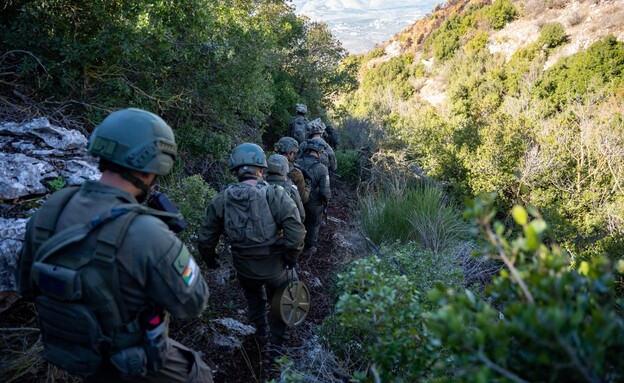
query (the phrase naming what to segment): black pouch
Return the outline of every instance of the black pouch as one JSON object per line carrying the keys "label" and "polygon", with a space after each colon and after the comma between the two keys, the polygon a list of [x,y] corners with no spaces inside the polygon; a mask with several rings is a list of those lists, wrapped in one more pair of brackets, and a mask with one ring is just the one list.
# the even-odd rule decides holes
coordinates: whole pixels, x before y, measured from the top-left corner
{"label": "black pouch", "polygon": [[101,327],[92,310],[87,306],[83,304],[59,301],[45,295],[41,295],[36,298],[36,303],[44,348],[43,359],[69,372],[82,377],[90,377],[97,373],[101,367],[103,362],[102,350],[106,343],[110,343],[103,334]]}
{"label": "black pouch", "polygon": [[33,265],[31,274],[33,279],[42,291],[56,299],[63,301],[70,300],[77,300],[81,298],[82,294],[81,282],[78,271],[56,265],[36,261]]}

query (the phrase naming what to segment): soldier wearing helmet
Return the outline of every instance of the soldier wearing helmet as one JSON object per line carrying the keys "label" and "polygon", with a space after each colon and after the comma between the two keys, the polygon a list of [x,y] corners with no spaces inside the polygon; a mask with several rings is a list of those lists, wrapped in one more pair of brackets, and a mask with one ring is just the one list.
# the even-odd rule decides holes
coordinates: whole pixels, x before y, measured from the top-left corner
{"label": "soldier wearing helmet", "polygon": [[[45,359],[92,382],[130,381],[161,382],[212,382],[211,370],[196,352],[167,337],[169,317],[188,319],[200,315],[207,303],[209,291],[197,264],[185,246],[152,210],[139,204],[146,198],[157,176],[168,174],[173,166],[177,150],[172,128],[157,115],[140,109],[124,109],[112,113],[100,123],[90,137],[88,151],[99,159],[99,167],[102,173],[100,181],[87,181],[79,188],[64,188],[51,195],[29,222],[18,268],[18,284],[20,293],[26,298],[36,298],[42,332]],[[49,249],[48,243],[77,228],[84,231],[84,238],[72,238],[72,246],[62,246],[45,258],[39,250]],[[101,330],[105,345],[77,334],[86,327],[90,333]],[[146,342],[147,329],[161,341],[158,352]],[[79,313],[95,320],[89,323],[75,318],[76,306],[85,308]],[[63,294],[70,293],[71,297],[59,297],[53,286],[64,286]]]}
{"label": "soldier wearing helmet", "polygon": [[[264,151],[257,144],[245,143],[234,148],[229,158],[230,169],[238,177],[238,182],[227,187],[213,198],[207,209],[198,240],[199,251],[209,268],[215,269],[219,267],[218,256],[215,249],[222,234],[226,235],[231,243],[232,261],[248,305],[248,319],[256,327],[256,338],[264,343],[270,336],[271,350],[278,350],[282,347],[287,326],[278,315],[272,312],[267,314],[267,305],[278,288],[290,279],[296,279],[295,267],[303,246],[305,230],[296,204],[282,186],[268,184],[261,179],[268,166]],[[281,163],[280,174],[285,170],[285,163]]]}
{"label": "soldier wearing helmet", "polygon": [[289,122],[287,135],[297,140],[298,143],[305,141],[309,122],[305,115],[307,114],[307,106],[303,104],[296,104],[295,108],[296,116]]}
{"label": "soldier wearing helmet", "polygon": [[304,222],[306,231],[304,254],[314,254],[317,250],[316,245],[320,228],[322,221],[323,210],[330,200],[331,196],[329,173],[327,167],[322,163],[320,159],[326,147],[326,142],[319,137],[313,137],[306,141],[305,151],[296,164],[302,171],[306,179],[306,183],[310,184],[310,192],[308,200],[304,205],[306,213],[306,218]]}
{"label": "soldier wearing helmet", "polygon": [[266,182],[272,185],[279,185],[285,189],[296,204],[299,211],[302,222],[305,220],[305,212],[297,186],[293,182],[288,176],[289,168],[289,163],[287,158],[279,154],[274,154],[268,158],[268,164],[267,173],[265,177]]}
{"label": "soldier wearing helmet", "polygon": [[299,148],[299,145],[295,139],[291,137],[281,137],[275,145],[275,151],[285,157],[288,161],[289,166],[288,177],[294,184],[297,187],[302,203],[307,202],[309,195],[309,186],[305,181],[304,176],[302,172],[295,163],[296,156]]}
{"label": "soldier wearing helmet", "polygon": [[325,124],[318,118],[310,122],[307,134],[307,140],[300,144],[297,158],[301,158],[306,151],[309,144],[309,140],[312,138],[320,138],[324,143],[324,149],[320,157],[321,162],[326,166],[332,175],[337,169],[337,163],[335,153],[329,144],[322,139],[322,137],[325,131]]}

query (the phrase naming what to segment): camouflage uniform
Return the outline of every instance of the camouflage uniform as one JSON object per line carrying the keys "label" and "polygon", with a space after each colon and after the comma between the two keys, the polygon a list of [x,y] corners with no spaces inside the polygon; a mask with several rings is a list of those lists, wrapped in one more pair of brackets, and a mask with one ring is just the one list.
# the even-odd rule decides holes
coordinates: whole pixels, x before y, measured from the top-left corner
{"label": "camouflage uniform", "polygon": [[[337,162],[335,154],[333,150],[329,144],[323,140],[325,143],[325,147],[324,152],[320,155],[320,159],[323,164],[327,168],[330,173],[334,173],[337,168]],[[309,146],[309,139],[299,145],[299,149],[298,153],[297,158],[302,158],[304,154],[307,150]],[[319,136],[318,138],[323,139]]]}
{"label": "camouflage uniform", "polygon": [[[256,178],[238,176],[241,181],[229,186],[214,197],[207,209],[198,240],[200,254],[212,268],[218,267],[216,249],[221,235],[225,233],[225,220],[228,197],[228,189],[237,188],[244,192],[250,188],[266,188],[266,201],[272,217],[262,217],[262,227],[268,227],[274,224],[281,229],[275,235],[262,243],[256,243],[247,238],[237,241],[231,239],[232,260],[248,305],[248,318],[256,327],[258,335],[262,336],[266,333],[267,319],[267,302],[270,302],[276,289],[293,277],[287,273],[286,266],[295,264],[303,248],[305,232],[296,204],[282,187],[269,185],[265,182]],[[285,338],[286,325],[279,317],[270,313],[269,324],[272,344],[281,344]],[[266,167],[266,163],[261,167]]]}
{"label": "camouflage uniform", "polygon": [[[202,312],[208,301],[208,288],[196,263],[184,245],[159,218],[146,214],[140,214],[131,220],[125,236],[115,256],[119,289],[129,318],[133,321],[148,310],[165,309],[175,318],[184,319],[193,318]],[[98,216],[102,216],[124,203],[139,206],[136,198],[127,191],[95,181],[87,181],[69,200],[57,218],[54,233],[76,224],[86,223]],[[169,347],[163,367],[159,372],[148,371],[146,377],[133,379],[138,382],[212,382],[211,370],[201,359],[198,354],[172,339],[168,339]],[[42,294],[31,279],[32,266],[35,259],[34,247],[37,240],[37,223],[40,215],[36,212],[29,221],[17,272],[18,291],[26,298],[34,298]],[[71,254],[87,254],[94,251],[99,228],[88,233],[86,238],[68,248]],[[105,359],[103,368],[87,381],[115,382],[123,381],[117,369]],[[57,195],[52,195],[40,211]],[[114,225],[119,221],[112,221],[106,225]],[[56,193],[65,193],[69,190],[62,190]],[[148,324],[138,321],[142,327]],[[83,290],[90,287],[82,285]],[[190,272],[183,275],[186,270]]]}
{"label": "camouflage uniform", "polygon": [[309,122],[305,115],[307,112],[307,106],[303,104],[296,104],[295,110],[297,114],[289,123],[288,128],[288,133],[287,135],[297,140],[298,144],[304,141],[306,137],[306,133],[308,129]]}
{"label": "camouflage uniform", "polygon": [[[286,157],[279,154],[277,154],[270,157],[268,161],[268,173],[265,178],[266,182],[272,185],[278,185],[283,187],[296,204],[299,211],[302,223],[305,219],[305,212],[297,186],[287,177],[289,169],[289,162]],[[305,181],[301,173],[302,180],[305,186]],[[296,169],[300,172],[300,170]]]}
{"label": "camouflage uniform", "polygon": [[299,145],[296,141],[290,137],[282,137],[275,145],[275,150],[280,154],[287,158],[289,163],[289,171],[287,175],[292,181],[298,190],[302,203],[306,203],[309,197],[310,186],[306,184],[304,176],[301,170],[297,166],[294,161],[296,157]]}
{"label": "camouflage uniform", "polygon": [[306,152],[296,163],[301,168],[308,179],[311,186],[309,199],[304,205],[306,212],[305,226],[306,230],[305,245],[306,250],[311,249],[317,242],[323,214],[323,210],[329,201],[331,197],[329,174],[326,166],[316,157]]}

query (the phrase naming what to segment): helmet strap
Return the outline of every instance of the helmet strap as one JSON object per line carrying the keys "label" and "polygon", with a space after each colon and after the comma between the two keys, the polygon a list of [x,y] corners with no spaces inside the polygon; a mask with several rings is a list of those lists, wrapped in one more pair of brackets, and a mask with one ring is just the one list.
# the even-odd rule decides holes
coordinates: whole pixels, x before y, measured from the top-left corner
{"label": "helmet strap", "polygon": [[147,185],[130,171],[125,170],[119,174],[124,179],[129,182],[134,186],[143,192],[138,196],[136,196],[137,200],[141,203],[146,200],[147,197],[150,193],[150,189],[151,185]]}

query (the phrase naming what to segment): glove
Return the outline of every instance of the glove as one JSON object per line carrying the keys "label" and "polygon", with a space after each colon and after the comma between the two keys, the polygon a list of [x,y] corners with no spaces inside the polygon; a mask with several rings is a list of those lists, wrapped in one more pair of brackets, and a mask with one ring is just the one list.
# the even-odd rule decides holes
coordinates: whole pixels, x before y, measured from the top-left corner
{"label": "glove", "polygon": [[295,261],[285,261],[284,266],[284,267],[286,270],[290,270],[294,269],[297,265],[297,262]]}
{"label": "glove", "polygon": [[218,262],[216,257],[206,257],[205,260],[206,264],[209,269],[214,270],[218,269],[220,266],[219,262]]}

